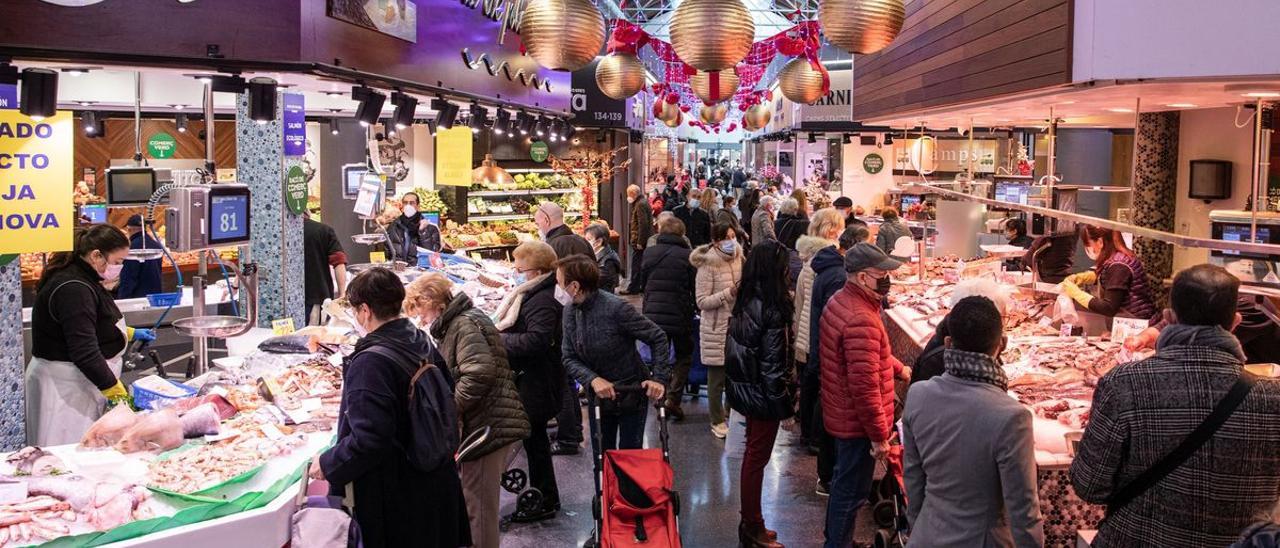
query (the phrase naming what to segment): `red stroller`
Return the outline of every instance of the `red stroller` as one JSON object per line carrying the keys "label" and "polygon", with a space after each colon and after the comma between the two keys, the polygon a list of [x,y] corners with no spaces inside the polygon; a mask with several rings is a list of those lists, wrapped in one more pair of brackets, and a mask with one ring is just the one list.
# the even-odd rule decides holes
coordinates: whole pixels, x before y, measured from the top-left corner
{"label": "red stroller", "polygon": [[[593,452],[596,476],[596,493],[593,506],[596,528],[593,540],[597,548],[638,547],[663,547],[678,548],[682,545],[678,527],[679,497],[674,489],[674,474],[670,465],[668,437],[664,407],[658,406],[658,421],[662,449],[609,450],[603,455],[594,448],[603,446],[599,427],[593,428]],[[643,387],[615,385],[615,393],[643,392]],[[590,410],[597,426],[600,420],[600,409],[594,398],[590,398]]]}

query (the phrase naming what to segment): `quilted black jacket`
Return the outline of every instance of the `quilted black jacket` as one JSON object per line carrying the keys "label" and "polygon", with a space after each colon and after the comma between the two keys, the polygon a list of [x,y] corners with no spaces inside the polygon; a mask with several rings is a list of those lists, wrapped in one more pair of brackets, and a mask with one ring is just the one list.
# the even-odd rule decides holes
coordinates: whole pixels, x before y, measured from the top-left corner
{"label": "quilted black jacket", "polygon": [[749,417],[766,420],[781,420],[792,416],[794,407],[794,395],[790,381],[793,376],[793,366],[787,356],[789,326],[776,309],[765,310],[760,300],[754,298],[742,312],[730,318],[725,359],[727,382],[726,391],[731,407]]}

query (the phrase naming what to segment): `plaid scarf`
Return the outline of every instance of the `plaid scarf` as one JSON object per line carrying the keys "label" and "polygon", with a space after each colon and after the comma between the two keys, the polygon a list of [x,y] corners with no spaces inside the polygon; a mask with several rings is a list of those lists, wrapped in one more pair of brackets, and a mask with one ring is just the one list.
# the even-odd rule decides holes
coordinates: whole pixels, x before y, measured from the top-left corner
{"label": "plaid scarf", "polygon": [[998,387],[1002,390],[1008,390],[1006,375],[1002,367],[990,355],[952,349],[947,349],[944,353],[945,372],[963,379],[991,384]]}

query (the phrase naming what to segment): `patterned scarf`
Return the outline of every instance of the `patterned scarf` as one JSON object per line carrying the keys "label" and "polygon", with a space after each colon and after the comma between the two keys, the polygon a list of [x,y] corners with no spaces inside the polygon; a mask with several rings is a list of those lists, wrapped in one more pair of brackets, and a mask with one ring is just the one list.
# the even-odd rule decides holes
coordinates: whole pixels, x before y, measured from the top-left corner
{"label": "patterned scarf", "polygon": [[944,353],[945,371],[954,376],[967,380],[987,383],[998,387],[1002,390],[1008,390],[1006,375],[1002,367],[990,355],[952,349],[947,349]]}

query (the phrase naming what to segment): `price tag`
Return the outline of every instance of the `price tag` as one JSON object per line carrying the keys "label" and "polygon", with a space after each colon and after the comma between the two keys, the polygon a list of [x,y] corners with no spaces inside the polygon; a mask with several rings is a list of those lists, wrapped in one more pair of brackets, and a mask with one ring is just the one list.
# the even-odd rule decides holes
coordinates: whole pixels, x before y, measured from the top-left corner
{"label": "price tag", "polygon": [[290,410],[285,410],[285,412],[293,424],[302,424],[310,421],[310,412],[301,408]]}
{"label": "price tag", "polygon": [[317,397],[303,399],[300,403],[300,409],[309,412],[318,410],[322,408],[322,398]]}
{"label": "price tag", "polygon": [[385,252],[381,251],[371,251],[369,254],[371,264],[372,263],[382,263],[386,262]]}
{"label": "price tag", "polygon": [[284,435],[282,431],[272,423],[265,423],[261,425],[261,429],[264,435],[272,441],[281,439]]}
{"label": "price tag", "polygon": [[1073,325],[1069,323],[1062,323],[1060,330],[1060,337],[1071,337],[1073,329]]}
{"label": "price tag", "polygon": [[335,352],[328,357],[329,362],[336,367],[341,368],[344,360],[344,356],[340,353]]}
{"label": "price tag", "polygon": [[272,331],[274,336],[281,336],[293,334],[295,332],[295,328],[293,318],[276,319],[272,321]]}
{"label": "price tag", "polygon": [[15,481],[11,482],[0,482],[0,504],[16,504],[26,501],[29,495],[27,482],[23,481]]}
{"label": "price tag", "polygon": [[1129,337],[1137,335],[1149,327],[1149,320],[1143,319],[1115,317],[1113,320],[1110,340],[1113,342],[1122,343]]}

